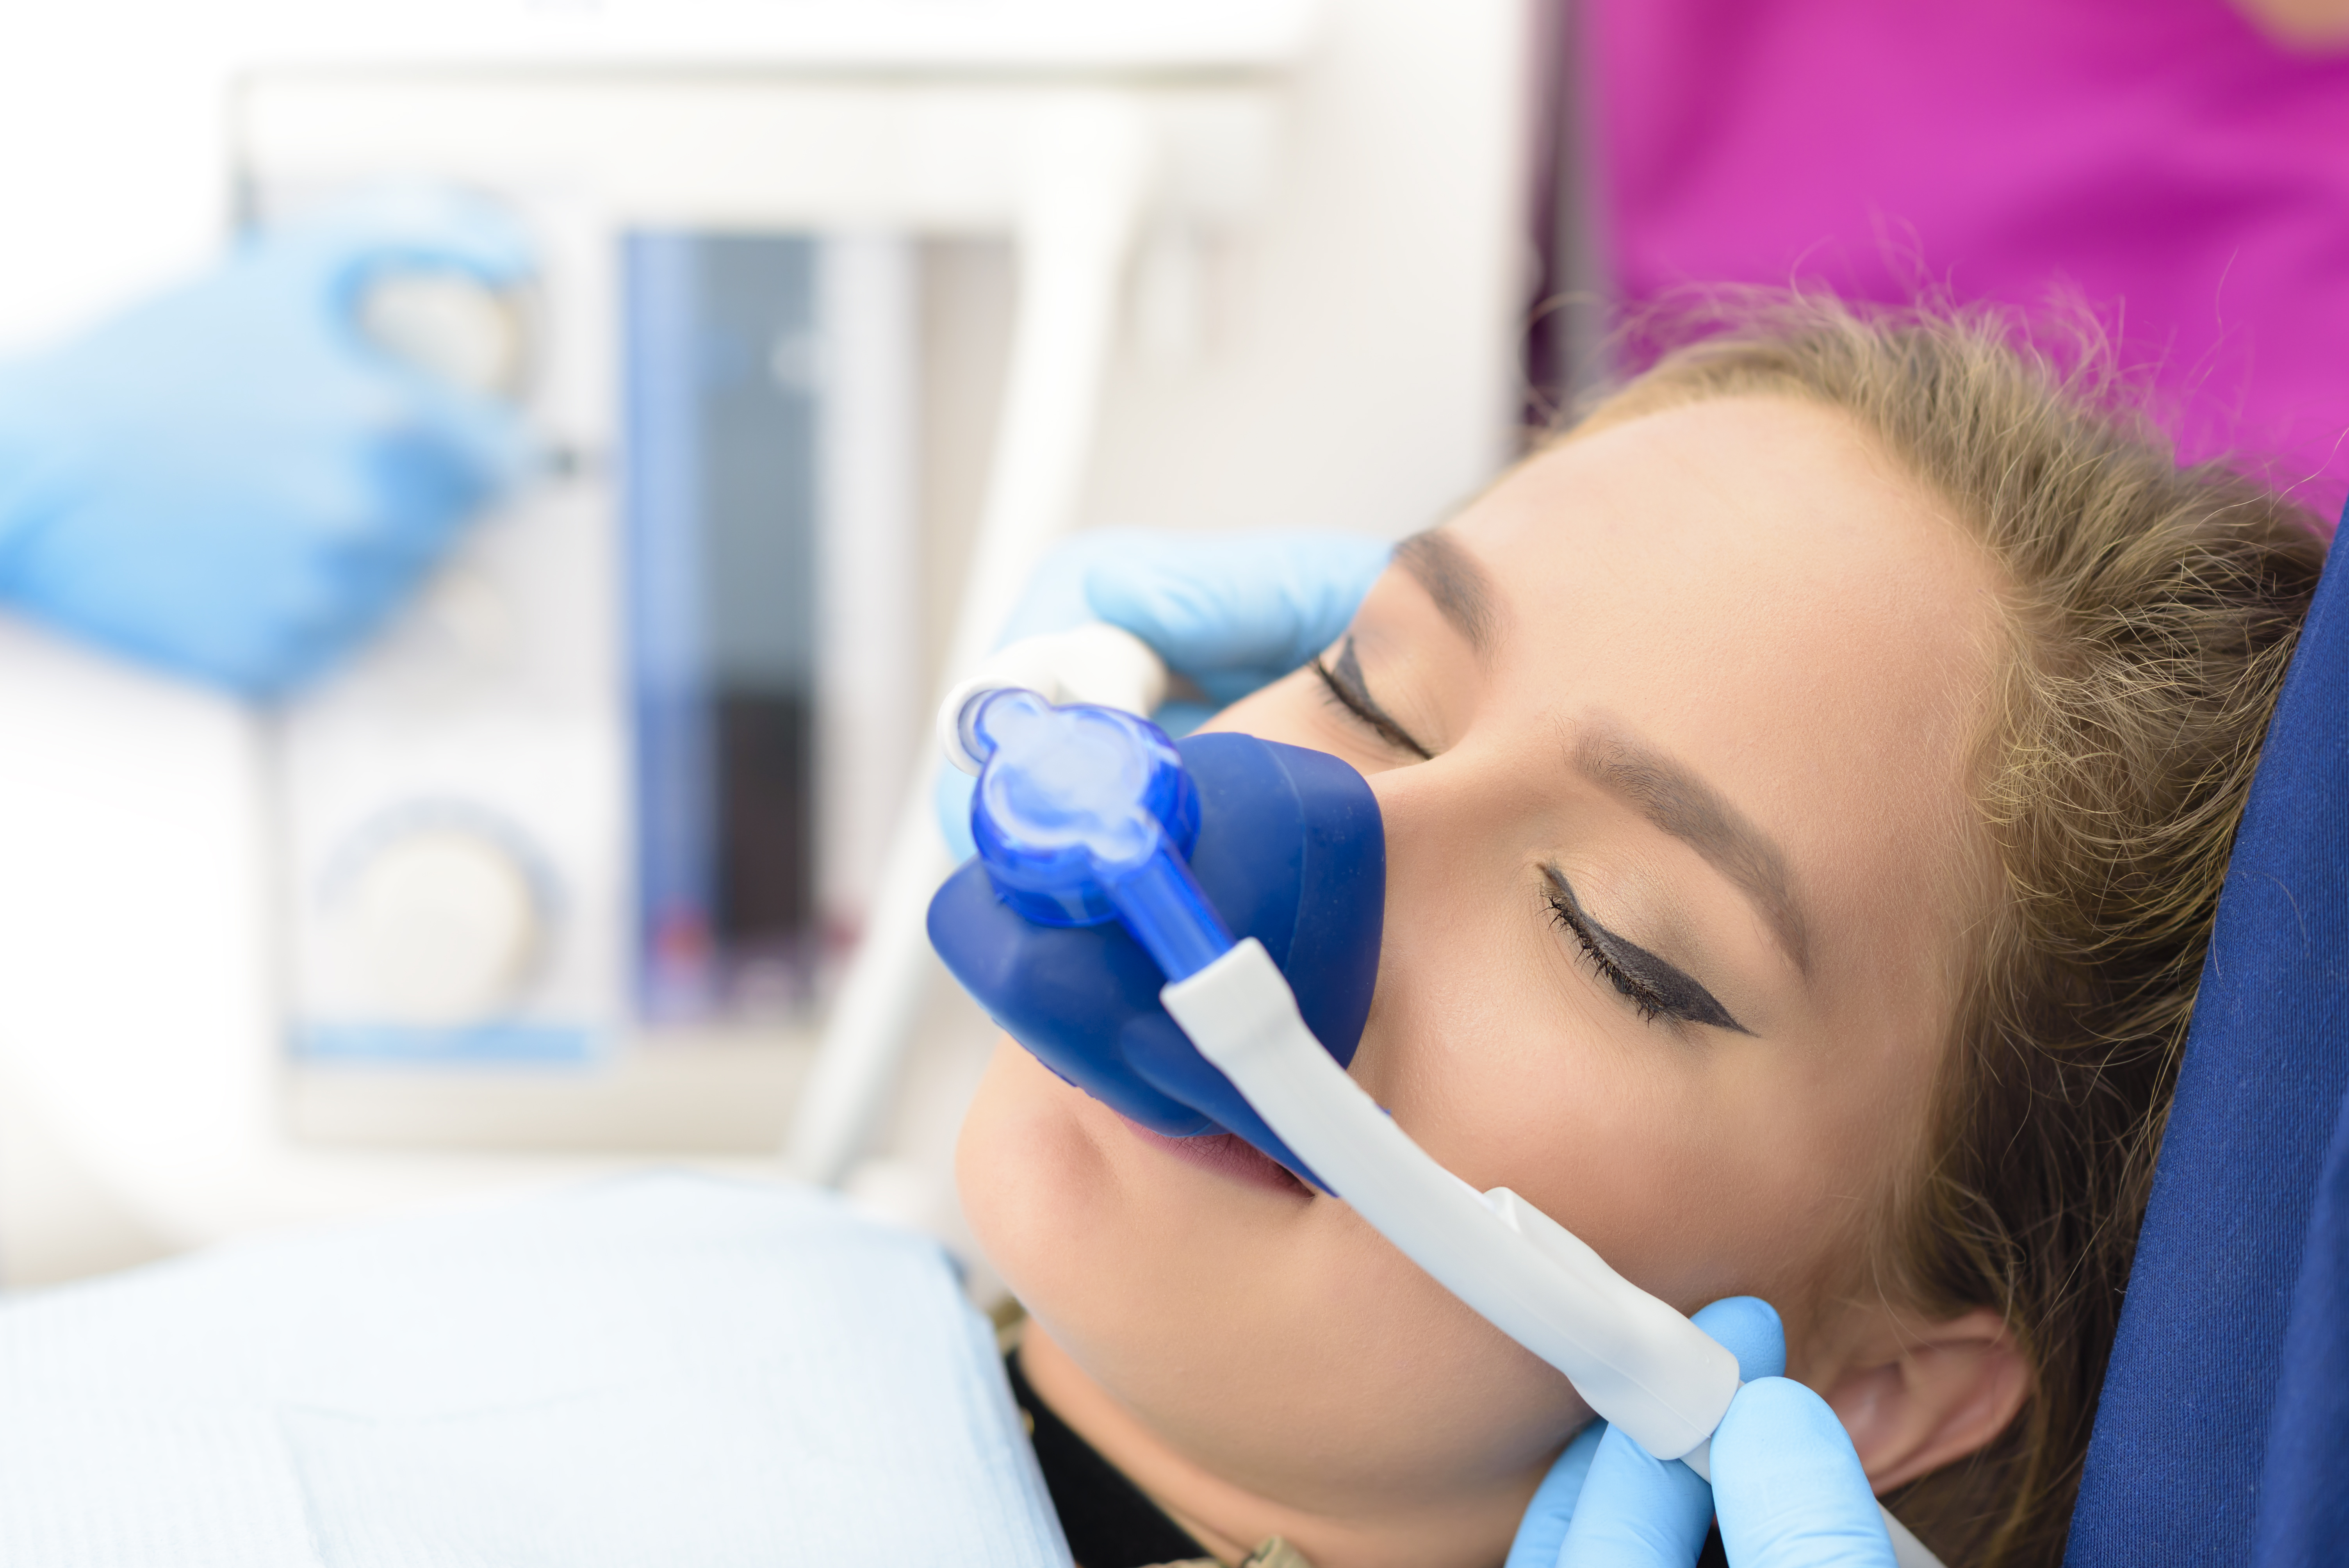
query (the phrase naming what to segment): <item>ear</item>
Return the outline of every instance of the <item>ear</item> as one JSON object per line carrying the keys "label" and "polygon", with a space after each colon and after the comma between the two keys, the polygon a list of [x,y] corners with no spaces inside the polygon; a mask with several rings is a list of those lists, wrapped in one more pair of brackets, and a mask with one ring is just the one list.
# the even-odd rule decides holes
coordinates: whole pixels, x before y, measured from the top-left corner
{"label": "ear", "polygon": [[1855,1353],[1820,1392],[1845,1425],[1873,1489],[1882,1493],[1985,1447],[2013,1421],[2029,1391],[2030,1371],[1999,1313],[1982,1307],[1919,1331],[1913,1324],[1895,1326],[1889,1318],[1854,1347]]}

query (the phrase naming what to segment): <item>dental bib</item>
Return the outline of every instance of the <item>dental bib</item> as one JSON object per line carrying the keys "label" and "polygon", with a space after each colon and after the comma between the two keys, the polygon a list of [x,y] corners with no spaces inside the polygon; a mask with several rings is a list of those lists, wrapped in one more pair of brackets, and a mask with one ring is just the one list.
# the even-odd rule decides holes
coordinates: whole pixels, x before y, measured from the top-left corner
{"label": "dental bib", "polygon": [[[1626,1281],[1580,1240],[1505,1187],[1482,1193],[1439,1166],[1348,1074],[1375,981],[1384,888],[1384,837],[1374,796],[1353,769],[1330,756],[1237,735],[1197,736],[1177,746],[1147,721],[1107,707],[1052,704],[1032,690],[976,679],[957,689],[938,720],[950,758],[979,776],[970,809],[978,855],[944,884],[928,913],[931,938],[951,972],[1010,1034],[1054,1072],[1150,1130],[1175,1137],[1231,1131],[1344,1202],[1460,1300],[1569,1379],[1588,1406],[1653,1455],[1707,1474],[1710,1438],[1741,1384],[1735,1357],[1670,1305]],[[1884,1520],[1903,1568],[1937,1561],[1888,1513]]]}

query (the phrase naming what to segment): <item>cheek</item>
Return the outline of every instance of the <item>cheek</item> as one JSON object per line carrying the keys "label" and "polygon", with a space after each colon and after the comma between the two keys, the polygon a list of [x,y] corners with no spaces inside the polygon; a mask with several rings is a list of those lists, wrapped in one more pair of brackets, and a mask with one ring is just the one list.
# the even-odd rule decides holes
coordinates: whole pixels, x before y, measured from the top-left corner
{"label": "cheek", "polygon": [[1865,1129],[1867,1089],[1820,1069],[1829,1057],[1790,1039],[1763,1041],[1645,1024],[1571,958],[1526,881],[1529,861],[1498,841],[1499,803],[1471,812],[1430,810],[1416,779],[1381,779],[1381,807],[1408,831],[1391,831],[1389,897],[1378,992],[1354,1074],[1440,1163],[1479,1189],[1507,1185],[1575,1232],[1634,1283],[1687,1312],[1726,1295],[1754,1293],[1795,1311],[1849,1242],[1851,1205],[1836,1194],[1872,1191],[1882,1149]]}
{"label": "cheek", "polygon": [[1868,1191],[1873,1152],[1826,1134],[1815,1104],[1739,1060],[1690,1060],[1708,1049],[1662,1033],[1646,1042],[1526,1001],[1524,985],[1464,924],[1419,945],[1423,954],[1448,946],[1440,979],[1383,985],[1358,1075],[1437,1161],[1480,1190],[1506,1185],[1573,1231],[1631,1281],[1686,1313],[1727,1295],[1756,1294],[1794,1315],[1848,1240],[1848,1217],[1834,1193]]}
{"label": "cheek", "polygon": [[956,1150],[956,1177],[963,1208],[990,1262],[1021,1299],[1061,1286],[1068,1262],[1077,1251],[1070,1243],[1115,1221],[1109,1160],[1065,1099],[1075,1093],[1007,1037],[999,1040],[986,1074],[962,1125]]}

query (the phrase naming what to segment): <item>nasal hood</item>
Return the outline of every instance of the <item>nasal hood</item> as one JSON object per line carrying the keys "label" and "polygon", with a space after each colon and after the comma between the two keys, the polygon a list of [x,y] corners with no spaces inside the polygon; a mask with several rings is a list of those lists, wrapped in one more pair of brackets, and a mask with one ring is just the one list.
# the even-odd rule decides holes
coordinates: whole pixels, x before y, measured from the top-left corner
{"label": "nasal hood", "polygon": [[[1236,939],[1257,938],[1284,975],[1312,1032],[1341,1066],[1350,1062],[1367,1017],[1378,969],[1385,883],[1384,830],[1375,798],[1362,777],[1339,758],[1243,734],[1195,735],[1174,745],[1196,796],[1197,830],[1188,858],[1190,872]],[[1141,1125],[1172,1137],[1233,1131],[1303,1177],[1312,1177],[1224,1075],[1203,1057],[1158,1000],[1166,975],[1121,924],[1046,925],[1022,915],[975,857],[948,879],[929,907],[928,934],[949,970],[1009,1034],[1054,1072]]]}

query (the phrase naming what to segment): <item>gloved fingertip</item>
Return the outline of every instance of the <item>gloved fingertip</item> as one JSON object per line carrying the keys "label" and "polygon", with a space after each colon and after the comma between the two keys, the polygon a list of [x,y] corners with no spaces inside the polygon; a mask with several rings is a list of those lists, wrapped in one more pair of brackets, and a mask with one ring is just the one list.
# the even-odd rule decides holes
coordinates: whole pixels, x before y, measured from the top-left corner
{"label": "gloved fingertip", "polygon": [[[1858,1460],[1840,1419],[1822,1397],[1801,1383],[1779,1376],[1754,1379],[1739,1391],[1715,1436],[1716,1453],[1725,1441],[1738,1458],[1758,1458],[1763,1453],[1797,1440],[1851,1454],[1855,1466]],[[1745,1451],[1740,1445],[1751,1445],[1752,1452]]]}
{"label": "gloved fingertip", "polygon": [[1742,1381],[1783,1376],[1786,1361],[1782,1322],[1771,1304],[1757,1297],[1737,1296],[1716,1301],[1695,1314],[1692,1321],[1738,1358]]}
{"label": "gloved fingertip", "polygon": [[1713,1516],[1711,1488],[1683,1464],[1658,1460],[1621,1430],[1610,1428],[1596,1452],[1557,1563],[1566,1568],[1688,1568],[1700,1551]]}
{"label": "gloved fingertip", "polygon": [[1338,593],[1358,602],[1392,562],[1396,546],[1392,541],[1373,537],[1347,534],[1331,534],[1323,547],[1333,568],[1330,577]]}
{"label": "gloved fingertip", "polygon": [[1086,577],[1087,595],[1095,614],[1151,643],[1174,667],[1197,676],[1212,671],[1255,670],[1273,679],[1303,663],[1340,633],[1392,551],[1385,542],[1351,535],[1268,531],[1154,537],[1094,564]]}
{"label": "gloved fingertip", "polygon": [[1607,1429],[1604,1422],[1593,1421],[1584,1427],[1553,1462],[1528,1505],[1511,1546],[1504,1568],[1554,1568],[1591,1464]]}
{"label": "gloved fingertip", "polygon": [[1752,1381],[1737,1394],[1713,1440],[1713,1494],[1728,1557],[1742,1568],[1788,1568],[1831,1562],[1840,1568],[1894,1568],[1894,1558],[1879,1506],[1846,1429],[1833,1410],[1816,1392],[1780,1377]]}
{"label": "gloved fingertip", "polygon": [[399,442],[428,470],[437,465],[444,477],[439,487],[426,486],[426,492],[442,491],[446,530],[451,532],[475,511],[554,473],[556,464],[551,448],[518,409],[504,400],[446,385],[424,370],[404,367],[398,373],[410,380],[410,395],[422,412]]}

